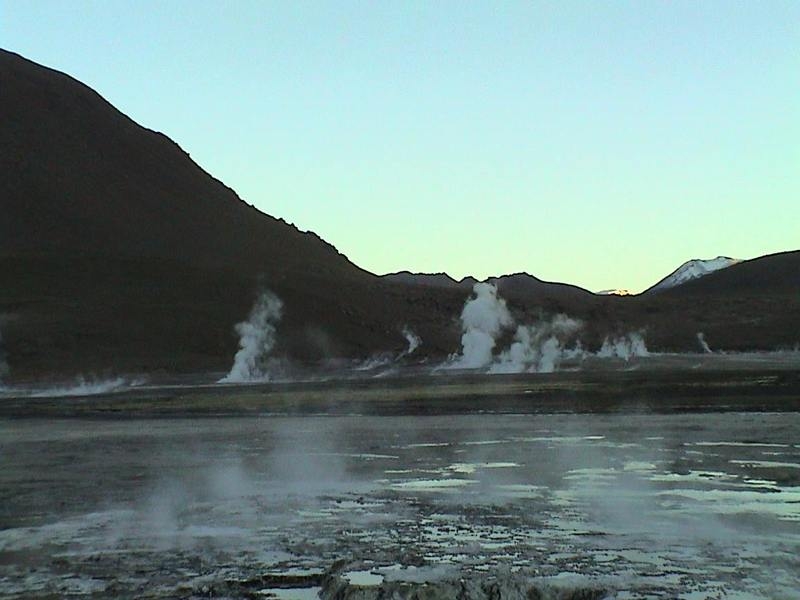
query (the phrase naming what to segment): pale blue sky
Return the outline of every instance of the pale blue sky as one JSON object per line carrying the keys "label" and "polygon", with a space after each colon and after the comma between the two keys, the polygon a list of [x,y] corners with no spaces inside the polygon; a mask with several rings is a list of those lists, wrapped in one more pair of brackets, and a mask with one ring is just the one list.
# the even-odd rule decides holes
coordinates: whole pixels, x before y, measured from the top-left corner
{"label": "pale blue sky", "polygon": [[800,1],[433,2],[161,2],[0,0],[0,46],[82,79],[133,119],[174,139],[205,168],[263,211],[317,232],[362,267],[377,273],[403,269],[483,276],[520,271],[597,290],[610,287],[645,288],[688,259],[727,255],[743,258],[800,247]]}

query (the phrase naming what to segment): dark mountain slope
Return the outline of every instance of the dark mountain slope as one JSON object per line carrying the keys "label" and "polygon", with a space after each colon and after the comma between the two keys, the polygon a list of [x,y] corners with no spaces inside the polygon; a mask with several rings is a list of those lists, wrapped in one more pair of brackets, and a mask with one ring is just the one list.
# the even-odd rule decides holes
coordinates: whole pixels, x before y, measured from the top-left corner
{"label": "dark mountain slope", "polygon": [[285,301],[285,317],[280,326],[278,351],[298,359],[315,360],[331,356],[365,356],[375,351],[401,349],[405,343],[400,331],[404,323],[418,324],[429,351],[450,352],[459,335],[450,315],[458,313],[464,294],[442,290],[434,300],[415,290],[398,292],[377,277],[358,268],[320,238],[260,212],[239,199],[234,192],[202,170],[170,139],[136,124],[87,87],[68,76],[36,64],[10,52],[0,51],[0,302],[0,324],[13,375],[58,371],[227,368],[237,347],[232,325],[246,316],[260,286],[270,287]]}
{"label": "dark mountain slope", "polygon": [[477,281],[474,277],[466,277],[460,280],[456,280],[446,273],[414,273],[407,271],[394,272],[381,276],[384,280],[394,283],[398,283],[439,288],[461,288],[469,292]]}
{"label": "dark mountain slope", "polygon": [[516,300],[522,303],[535,299],[542,303],[568,307],[594,303],[595,295],[584,289],[570,284],[546,282],[526,273],[514,274],[488,278],[487,282],[494,284],[497,288],[499,293],[510,300]]}
{"label": "dark mountain slope", "polygon": [[14,376],[94,370],[196,370],[228,368],[237,345],[232,326],[245,318],[260,287],[269,287],[283,299],[286,313],[279,327],[277,352],[295,359],[315,361],[330,357],[365,357],[375,352],[402,350],[406,342],[399,331],[408,323],[424,339],[420,352],[442,357],[458,348],[459,331],[457,318],[469,290],[426,287],[379,278],[357,267],[326,242],[254,209],[198,166],[170,138],[137,125],[85,85],[68,76],[0,50],[0,246],[0,325]]}
{"label": "dark mountain slope", "polygon": [[[337,357],[361,357],[406,347],[401,330],[406,323],[424,340],[419,352],[439,360],[460,347],[458,316],[469,291],[466,285],[435,285],[377,277],[355,266],[327,242],[256,210],[199,167],[167,136],[142,128],[75,79],[0,50],[0,331],[13,378],[83,373],[224,370],[230,366],[237,342],[232,326],[246,317],[260,287],[270,287],[285,303],[285,315],[279,326],[277,354],[306,362]],[[730,349],[772,348],[800,341],[800,296],[797,292],[797,254],[789,253],[737,265],[654,297],[621,298],[597,296],[573,286],[543,282],[524,273],[494,279],[520,322],[532,323],[543,313],[565,312],[586,322],[584,343],[597,347],[606,334],[643,329],[651,349],[696,350],[696,332],[704,330],[712,346]]]}
{"label": "dark mountain slope", "polygon": [[[543,281],[527,273],[513,274],[487,278],[485,281],[496,286],[500,295],[521,305],[532,304],[550,304],[557,305],[564,309],[579,303],[590,301],[594,295],[585,289],[568,284]],[[382,276],[382,279],[396,283],[434,288],[459,289],[469,293],[478,279],[469,276],[457,281],[446,273],[431,274],[402,271]]]}
{"label": "dark mountain slope", "polygon": [[113,107],[92,90],[68,76],[40,66],[11,53],[0,51],[0,78],[3,88],[0,103],[4,123],[0,131],[0,165],[4,174],[0,182],[4,218],[0,223],[0,254],[92,254],[168,258],[193,264],[231,267],[249,273],[280,266],[280,270],[322,261],[339,276],[363,278],[367,276],[314,234],[304,234],[278,220],[258,212],[238,198],[234,192],[202,170],[169,138],[141,127]]}
{"label": "dark mountain slope", "polygon": [[770,255],[738,263],[669,289],[634,297],[624,317],[625,323],[636,324],[646,329],[649,342],[655,347],[670,350],[700,350],[696,333],[703,332],[712,348],[728,350],[769,350],[792,348],[800,342],[800,250]]}
{"label": "dark mountain slope", "polygon": [[700,295],[731,295],[743,294],[756,296],[760,294],[771,295],[800,295],[800,251],[790,251],[765,256],[741,262],[662,292],[677,298]]}
{"label": "dark mountain slope", "polygon": [[[689,337],[689,328],[704,332],[713,348],[733,350],[792,348],[800,342],[800,250],[775,254],[741,262],[659,293],[658,311],[653,321],[660,329],[664,339],[678,336]],[[646,298],[645,306],[652,306]],[[672,325],[659,325],[671,321]]]}

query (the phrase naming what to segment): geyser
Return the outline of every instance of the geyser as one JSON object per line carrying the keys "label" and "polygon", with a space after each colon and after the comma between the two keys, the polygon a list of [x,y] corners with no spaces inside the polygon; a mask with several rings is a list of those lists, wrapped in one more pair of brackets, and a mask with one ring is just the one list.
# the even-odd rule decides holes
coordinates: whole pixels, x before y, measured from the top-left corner
{"label": "geyser", "polygon": [[[542,321],[534,325],[522,325],[518,326],[511,346],[500,354],[497,360],[490,368],[490,373],[503,373],[536,372],[546,373],[555,371],[565,354],[565,345],[568,339],[581,328],[582,322],[559,313],[549,321]],[[574,354],[580,350],[577,348],[569,353]]]}
{"label": "geyser", "polygon": [[705,338],[705,334],[702,332],[698,332],[697,335],[698,342],[701,348],[704,353],[713,353],[707,342]]}
{"label": "geyser", "polygon": [[473,296],[468,299],[461,313],[462,335],[461,341],[462,345],[461,355],[456,357],[449,366],[453,368],[475,369],[488,366],[493,361],[493,349],[496,343],[496,339],[503,330],[512,326],[514,322],[504,300],[498,297],[496,287],[491,284],[480,282],[473,285]]}
{"label": "geyser", "polygon": [[2,333],[0,330],[0,390],[3,386],[3,378],[9,373],[9,368],[6,359],[5,351],[3,345]]}
{"label": "geyser", "polygon": [[106,394],[120,391],[140,384],[145,381],[141,379],[129,380],[122,377],[118,377],[110,379],[104,379],[86,378],[80,375],[72,384],[48,388],[35,391],[31,393],[31,397],[74,397]]}
{"label": "geyser", "polygon": [[503,331],[511,329],[515,324],[504,299],[500,298],[494,285],[482,282],[473,286],[473,295],[467,301],[461,313],[462,332],[462,353],[452,358],[447,367],[470,369],[489,367],[489,373],[546,372],[554,371],[564,356],[577,356],[582,352],[577,345],[575,350],[565,350],[565,344],[582,326],[581,322],[562,314],[552,317],[549,321],[544,319],[535,324],[517,326],[511,345],[496,357],[493,352],[497,339]]}
{"label": "geyser", "polygon": [[411,354],[420,346],[422,342],[421,338],[417,335],[406,325],[402,328],[402,333],[406,340],[408,344],[406,350],[401,353],[399,357],[407,356]]}
{"label": "geyser", "polygon": [[[358,371],[368,371],[389,365],[394,362],[399,361],[405,357],[410,355],[421,345],[422,341],[420,337],[410,329],[408,325],[404,325],[401,331],[407,343],[407,348],[398,354],[394,355],[387,353],[381,353],[373,355],[366,359],[354,367]],[[382,372],[375,376],[381,376],[393,372],[393,368]]]}
{"label": "geyser", "polygon": [[649,356],[642,334],[638,332],[632,332],[625,335],[614,337],[606,337],[596,356],[606,358],[620,358],[627,361],[634,357],[644,357]]}
{"label": "geyser", "polygon": [[234,358],[234,363],[228,375],[221,379],[219,383],[239,383],[269,380],[269,374],[266,368],[265,359],[275,345],[276,325],[282,315],[283,303],[276,295],[266,289],[259,296],[250,313],[248,320],[235,325],[235,329],[239,336],[239,349]]}
{"label": "geyser", "polygon": [[[516,327],[510,346],[495,356],[494,349],[502,333],[513,328],[516,324],[508,309],[505,300],[499,297],[495,286],[481,281],[473,286],[473,293],[465,304],[461,314],[462,336],[461,340],[462,348],[461,354],[452,355],[444,368],[476,369],[487,368],[489,373],[547,373],[555,371],[563,360],[582,360],[590,355],[582,347],[576,334],[584,326],[581,321],[562,314],[544,318],[532,324],[521,324]],[[606,337],[596,356],[604,358],[618,358],[628,361],[635,357],[648,357],[649,353],[641,332],[631,332],[623,335]]]}

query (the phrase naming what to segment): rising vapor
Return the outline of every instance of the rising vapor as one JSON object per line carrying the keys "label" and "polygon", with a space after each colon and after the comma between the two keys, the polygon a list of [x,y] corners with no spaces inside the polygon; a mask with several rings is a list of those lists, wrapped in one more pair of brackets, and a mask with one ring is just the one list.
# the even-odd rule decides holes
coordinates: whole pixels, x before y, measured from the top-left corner
{"label": "rising vapor", "polygon": [[251,311],[248,320],[235,325],[235,329],[239,336],[239,350],[235,356],[233,365],[229,373],[218,382],[222,383],[240,383],[269,380],[269,374],[264,363],[275,343],[276,326],[282,315],[283,303],[276,295],[266,289],[259,297]]}
{"label": "rising vapor", "polygon": [[456,355],[448,367],[453,368],[473,369],[489,366],[493,359],[493,351],[497,338],[503,330],[513,326],[514,322],[504,300],[498,297],[496,286],[480,281],[473,286],[473,295],[467,301],[462,311],[461,317],[462,331],[462,351],[460,355]]}
{"label": "rising vapor", "polygon": [[410,355],[420,346],[422,342],[421,338],[410,329],[408,325],[405,325],[403,328],[402,333],[406,340],[408,345],[406,349],[400,354],[398,358]]}
{"label": "rising vapor", "polygon": [[75,397],[108,394],[125,390],[141,384],[145,381],[141,379],[129,380],[122,377],[118,377],[110,379],[102,379],[86,378],[79,376],[72,384],[42,389],[35,391],[30,394],[33,397]]}
{"label": "rising vapor", "polygon": [[[532,324],[516,324],[507,307],[505,300],[499,297],[495,286],[481,281],[476,284],[462,311],[461,317],[462,335],[462,349],[460,354],[452,355],[443,368],[474,369],[488,368],[488,373],[545,373],[554,372],[564,360],[583,360],[592,354],[583,349],[577,334],[583,327],[583,322],[563,314],[558,314],[550,318],[543,318]],[[649,353],[642,332],[633,332],[620,336],[607,336],[595,356],[603,358],[619,358],[628,361],[635,357],[648,357]],[[495,355],[494,349],[502,333],[515,327],[513,339],[507,348]]]}
{"label": "rising vapor", "polygon": [[698,332],[697,335],[698,342],[701,348],[704,353],[713,353],[707,342],[705,338],[705,334],[702,332]]}
{"label": "rising vapor", "polygon": [[2,381],[4,377],[8,375],[9,369],[3,344],[2,333],[0,330],[0,388],[4,387],[3,386]]}
{"label": "rising vapor", "polygon": [[642,334],[638,332],[631,332],[626,335],[615,337],[606,337],[596,356],[604,358],[620,358],[627,361],[634,357],[644,357],[649,356],[649,352],[647,348]]}
{"label": "rising vapor", "polygon": [[571,357],[581,350],[578,345],[572,350],[566,350],[566,342],[582,327],[582,322],[559,313],[549,321],[544,320],[534,325],[521,325],[517,327],[512,344],[509,348],[501,353],[495,363],[490,367],[490,373],[505,373],[536,372],[545,373],[554,372],[562,360],[567,355]]}
{"label": "rising vapor", "polygon": [[554,372],[563,358],[578,358],[584,354],[578,343],[574,349],[567,349],[566,344],[583,325],[580,321],[561,314],[555,316],[549,320],[544,319],[534,324],[517,326],[510,346],[495,356],[494,349],[501,334],[515,326],[515,322],[508,309],[505,300],[498,296],[496,286],[486,283],[477,283],[473,288],[473,295],[467,301],[461,314],[462,334],[462,353],[451,358],[447,368],[475,369],[488,367],[490,373]]}
{"label": "rising vapor", "polygon": [[[371,356],[359,363],[354,367],[356,371],[371,371],[382,367],[386,367],[401,360],[415,352],[422,342],[421,338],[406,324],[401,331],[407,343],[407,347],[401,352],[395,355],[388,353],[383,353],[375,354]],[[373,376],[384,376],[388,374],[396,372],[396,368],[393,367],[387,370],[384,370]]]}

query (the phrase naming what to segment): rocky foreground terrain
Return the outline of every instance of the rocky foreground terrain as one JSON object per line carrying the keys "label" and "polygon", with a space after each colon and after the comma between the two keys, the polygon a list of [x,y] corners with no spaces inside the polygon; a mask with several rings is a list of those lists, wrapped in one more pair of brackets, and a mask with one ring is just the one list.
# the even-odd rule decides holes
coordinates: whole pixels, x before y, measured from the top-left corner
{"label": "rocky foreground terrain", "polygon": [[748,373],[616,374],[493,377],[326,384],[170,391],[5,403],[0,420],[0,596],[7,598],[118,598],[441,599],[752,598],[793,598],[800,585],[800,462],[797,371],[752,371]]}

